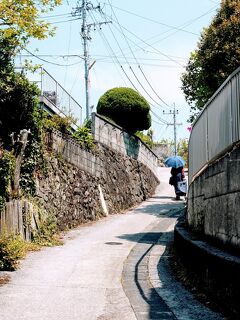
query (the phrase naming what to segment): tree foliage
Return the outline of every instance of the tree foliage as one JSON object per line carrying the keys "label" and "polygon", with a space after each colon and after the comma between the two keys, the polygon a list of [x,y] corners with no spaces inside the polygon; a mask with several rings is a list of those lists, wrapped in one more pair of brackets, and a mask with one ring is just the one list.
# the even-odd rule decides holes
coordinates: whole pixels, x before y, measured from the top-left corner
{"label": "tree foliage", "polygon": [[186,68],[185,72],[182,76],[182,89],[188,102],[191,106],[192,115],[191,120],[193,120],[194,116],[201,110],[207,101],[224,81],[240,64],[240,0],[222,0],[220,8],[208,28],[204,29],[202,33],[196,50],[192,53]]}
{"label": "tree foliage", "polygon": [[97,112],[102,115],[108,117],[114,121],[114,122],[128,131],[133,132],[145,130],[149,129],[151,125],[150,108],[148,103],[139,93],[132,89],[123,87],[119,87],[108,90],[105,94],[104,93],[101,97],[98,102],[97,108]]}
{"label": "tree foliage", "polygon": [[37,87],[29,82],[24,75],[20,73],[16,73],[12,71],[3,78],[2,78],[0,74],[0,123],[1,121],[0,130],[0,136],[5,144],[10,144],[10,134],[13,132],[19,133],[20,129],[31,129],[33,135],[37,127],[36,120],[37,100],[39,95],[39,91]]}
{"label": "tree foliage", "polygon": [[180,139],[177,144],[177,151],[178,155],[182,157],[185,161],[186,162],[185,166],[188,167],[188,139]]}
{"label": "tree foliage", "polygon": [[41,19],[41,14],[52,10],[55,6],[60,4],[62,0],[0,0],[0,38],[6,39],[10,40],[12,44],[16,49],[19,45],[23,45],[31,37],[39,39],[44,39],[54,30],[50,28],[50,24]]}
{"label": "tree foliage", "polygon": [[150,149],[152,149],[154,144],[153,139],[153,130],[151,129],[149,129],[147,133],[147,134],[142,133],[144,132],[139,131],[134,134],[141,139],[143,143],[144,142]]}

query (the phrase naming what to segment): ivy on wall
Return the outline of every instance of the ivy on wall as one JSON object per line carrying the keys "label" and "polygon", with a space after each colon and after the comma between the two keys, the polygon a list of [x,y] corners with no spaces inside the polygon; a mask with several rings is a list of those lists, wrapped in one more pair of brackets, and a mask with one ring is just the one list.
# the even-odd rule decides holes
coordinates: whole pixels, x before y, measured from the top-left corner
{"label": "ivy on wall", "polygon": [[11,183],[15,167],[15,158],[12,152],[4,151],[2,150],[1,154],[0,163],[0,211],[3,210],[6,201],[8,200],[11,193]]}

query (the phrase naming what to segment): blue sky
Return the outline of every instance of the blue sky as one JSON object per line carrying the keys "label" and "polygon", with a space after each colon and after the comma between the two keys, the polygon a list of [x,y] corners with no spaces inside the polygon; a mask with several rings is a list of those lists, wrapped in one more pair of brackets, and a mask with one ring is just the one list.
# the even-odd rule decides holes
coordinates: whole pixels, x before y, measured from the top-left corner
{"label": "blue sky", "polygon": [[[173,139],[173,126],[167,126],[165,122],[171,123],[173,119],[171,115],[167,115],[175,103],[178,110],[177,122],[182,124],[177,127],[177,139],[189,137],[187,118],[189,114],[189,108],[180,89],[181,84],[180,78],[191,52],[195,49],[201,32],[210,22],[220,4],[220,0],[170,0],[166,1],[160,0],[151,0],[147,1],[139,0],[99,0],[103,12],[94,11],[89,14],[88,23],[110,21],[112,22],[95,28],[91,27],[90,34],[92,39],[89,43],[90,63],[95,62],[90,71],[90,103],[95,111],[98,100],[103,93],[109,89],[119,86],[135,86],[142,95],[151,103],[152,113],[152,127],[154,131],[154,140],[158,141],[162,139]],[[45,19],[53,24],[57,28],[55,36],[43,41],[32,41],[28,46],[28,50],[43,59],[56,64],[47,63],[32,57],[31,60],[42,65],[83,107],[83,117],[85,117],[84,64],[80,57],[66,57],[70,55],[83,56],[82,40],[80,35],[81,20],[71,15],[77,5],[77,1],[71,0],[63,0],[63,4],[54,11],[44,15]],[[99,1],[91,0],[95,7]],[[20,59],[16,62],[20,64]],[[58,66],[54,64],[65,65]]]}

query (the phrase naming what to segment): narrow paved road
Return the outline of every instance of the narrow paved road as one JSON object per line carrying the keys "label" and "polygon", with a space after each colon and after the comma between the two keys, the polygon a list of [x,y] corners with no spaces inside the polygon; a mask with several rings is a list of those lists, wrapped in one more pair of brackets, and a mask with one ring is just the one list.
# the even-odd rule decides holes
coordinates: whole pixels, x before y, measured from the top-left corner
{"label": "narrow paved road", "polygon": [[[0,288],[0,320],[106,320],[165,319],[222,319],[198,305],[187,293],[183,293],[180,285],[175,285],[173,280],[168,273],[166,265],[159,263],[164,257],[165,246],[171,235],[176,219],[177,212],[184,207],[184,203],[174,201],[173,189],[168,185],[169,169],[161,168],[159,172],[161,183],[154,197],[150,198],[138,207],[123,214],[108,217],[96,222],[82,226],[67,233],[64,246],[43,249],[39,252],[31,253],[21,264],[21,268],[12,274],[10,282]],[[190,307],[189,312],[185,302],[182,297],[186,298]],[[163,279],[160,278],[163,271]]]}

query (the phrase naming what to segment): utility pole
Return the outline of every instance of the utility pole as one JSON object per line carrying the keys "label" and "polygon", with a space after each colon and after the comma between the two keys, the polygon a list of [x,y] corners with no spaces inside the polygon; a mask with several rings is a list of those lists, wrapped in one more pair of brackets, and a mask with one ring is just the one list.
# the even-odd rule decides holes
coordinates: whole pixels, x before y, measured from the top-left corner
{"label": "utility pole", "polygon": [[89,66],[89,61],[88,42],[92,39],[90,35],[91,27],[95,28],[104,24],[111,23],[111,21],[106,21],[97,23],[93,23],[89,24],[87,22],[88,14],[90,11],[97,10],[102,13],[101,8],[99,3],[98,6],[94,7],[94,6],[91,2],[91,0],[82,0],[81,6],[80,4],[79,6],[80,1],[81,0],[79,0],[76,8],[73,9],[72,15],[74,16],[78,16],[82,19],[81,32],[80,34],[83,40],[83,49],[84,69],[85,87],[86,115],[86,119],[89,119],[90,115],[89,91],[89,71],[96,61],[95,61],[90,65]]}
{"label": "utility pole", "polygon": [[173,109],[174,110],[170,110],[167,114],[164,110],[163,113],[165,115],[172,115],[173,117],[173,123],[169,123],[166,125],[173,125],[174,131],[174,154],[176,157],[177,153],[177,125],[182,125],[182,123],[177,123],[176,120],[176,115],[179,113],[177,109],[176,111],[175,103],[174,102]]}

